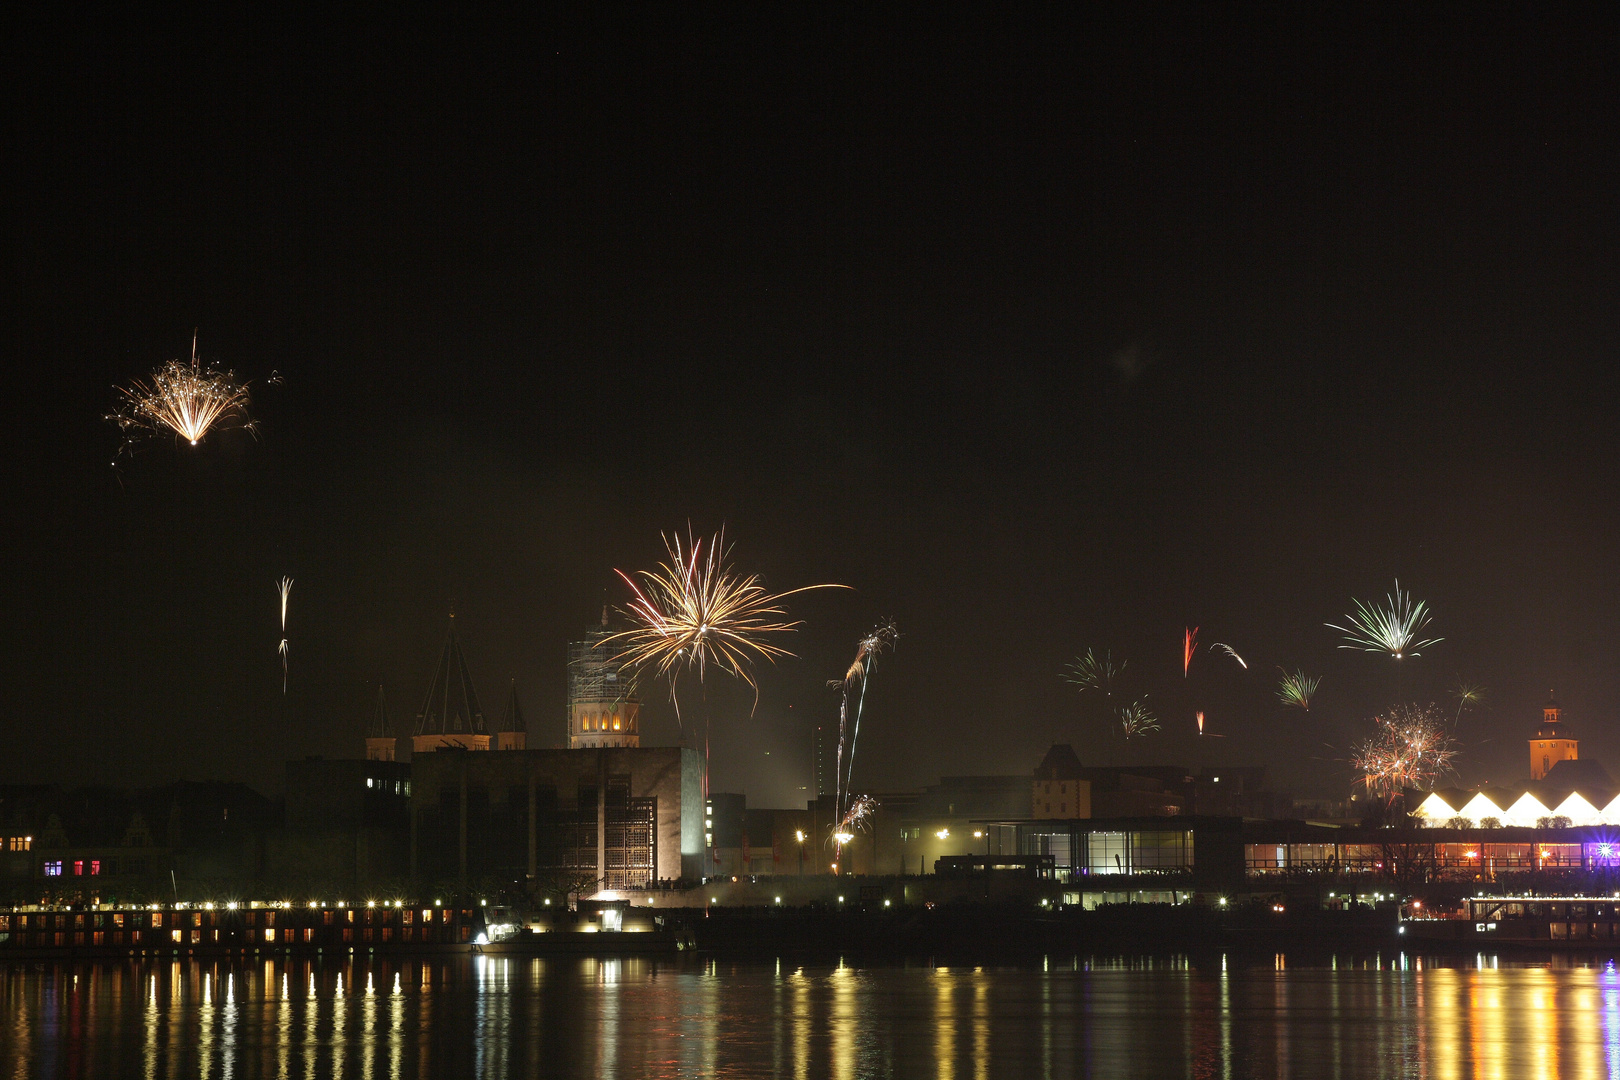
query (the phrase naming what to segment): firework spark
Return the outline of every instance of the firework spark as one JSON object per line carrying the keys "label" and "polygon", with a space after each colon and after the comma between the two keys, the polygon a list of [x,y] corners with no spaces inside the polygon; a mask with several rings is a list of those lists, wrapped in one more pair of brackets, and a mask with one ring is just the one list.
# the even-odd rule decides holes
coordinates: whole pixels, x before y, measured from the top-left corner
{"label": "firework spark", "polygon": [[286,634],[288,602],[293,579],[284,576],[277,584],[280,601],[280,611],[282,636],[278,650],[283,666],[283,693],[286,694],[287,690],[289,655],[289,646]]}
{"label": "firework spark", "polygon": [[1184,639],[1184,678],[1186,678],[1190,667],[1190,663],[1196,649],[1197,643],[1198,627],[1193,627],[1185,630]]}
{"label": "firework spark", "polygon": [[236,382],[233,373],[199,365],[194,334],[191,364],[171,360],[152,374],[150,381],[134,380],[129,387],[118,388],[122,397],[117,409],[106,418],[116,424],[124,434],[126,449],[142,438],[171,432],[196,445],[211,430],[234,426],[255,430],[247,411],[249,396],[247,384]]}
{"label": "firework spark", "polygon": [[1370,794],[1381,796],[1390,804],[1405,789],[1431,789],[1443,776],[1452,771],[1452,763],[1457,753],[1456,743],[1447,732],[1442,712],[1434,705],[1398,705],[1374,720],[1376,727],[1375,735],[1353,752],[1350,763],[1361,776],[1359,781]]}
{"label": "firework spark", "polygon": [[1387,597],[1387,606],[1374,607],[1352,598],[1356,611],[1345,616],[1348,626],[1326,625],[1345,634],[1345,642],[1339,648],[1389,654],[1398,661],[1408,655],[1418,657],[1421,649],[1440,643],[1444,638],[1418,639],[1418,635],[1432,619],[1425,602],[1412,603],[1410,594],[1402,591],[1397,579],[1394,592]]}
{"label": "firework spark", "polygon": [[[897,629],[892,620],[881,623],[859,641],[855,657],[844,678],[831,683],[842,688],[839,733],[835,761],[835,809],[841,808],[852,778],[854,757],[868,680],[878,655],[895,644],[898,637]],[[859,690],[852,716],[850,707],[852,694],[858,682]]]}
{"label": "firework spark", "polygon": [[1122,659],[1116,666],[1111,657],[1111,650],[1106,652],[1103,657],[1097,657],[1093,650],[1088,649],[1086,653],[1066,665],[1061,677],[1079,687],[1082,693],[1089,689],[1098,690],[1104,697],[1111,696],[1115,680],[1122,674],[1128,663]]}
{"label": "firework spark", "polygon": [[1123,735],[1127,740],[1145,735],[1150,732],[1160,730],[1156,717],[1143,700],[1139,700],[1119,710],[1120,724]]}
{"label": "firework spark", "polygon": [[1315,694],[1320,682],[1320,677],[1306,676],[1300,668],[1291,673],[1279,668],[1284,674],[1278,685],[1276,696],[1286,704],[1309,711],[1311,701]]}
{"label": "firework spark", "polygon": [[767,592],[757,575],[740,576],[729,563],[730,552],[721,529],[709,542],[706,554],[702,540],[663,537],[669,558],[654,571],[638,571],[642,584],[622,571],[616,571],[634,595],[624,612],[635,624],[631,629],[606,636],[601,643],[618,642],[623,648],[612,660],[634,668],[645,667],[669,678],[671,698],[675,699],[676,680],[682,670],[695,668],[701,683],[710,662],[753,688],[757,707],[759,689],[753,675],[753,664],[760,659],[770,661],[795,655],[767,638],[794,630],[801,623],[787,620],[780,601],[795,594],[823,588],[847,588],[830,584],[812,585],[773,594]]}
{"label": "firework spark", "polygon": [[1236,652],[1231,646],[1226,644],[1217,642],[1211,645],[1211,651],[1218,649],[1223,651],[1238,662],[1247,671],[1247,664],[1243,657]]}

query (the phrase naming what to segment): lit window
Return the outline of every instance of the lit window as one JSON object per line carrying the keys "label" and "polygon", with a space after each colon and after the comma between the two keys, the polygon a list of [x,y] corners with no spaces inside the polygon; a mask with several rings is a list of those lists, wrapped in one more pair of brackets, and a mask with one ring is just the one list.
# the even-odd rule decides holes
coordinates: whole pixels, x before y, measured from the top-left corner
{"label": "lit window", "polygon": [[61,876],[62,872],[62,863],[59,861],[49,861],[44,864],[44,872],[46,876]]}
{"label": "lit window", "polygon": [[275,930],[272,928],[268,928],[264,930],[265,940],[268,942],[275,942]]}
{"label": "lit window", "polygon": [[90,860],[90,873],[92,876],[99,875],[101,871],[101,864],[100,860]]}
{"label": "lit window", "polygon": [[83,876],[84,872],[84,860],[75,860],[73,863],[73,872],[75,876]]}
{"label": "lit window", "polygon": [[366,786],[369,790],[374,787],[374,780],[368,777],[366,780]]}

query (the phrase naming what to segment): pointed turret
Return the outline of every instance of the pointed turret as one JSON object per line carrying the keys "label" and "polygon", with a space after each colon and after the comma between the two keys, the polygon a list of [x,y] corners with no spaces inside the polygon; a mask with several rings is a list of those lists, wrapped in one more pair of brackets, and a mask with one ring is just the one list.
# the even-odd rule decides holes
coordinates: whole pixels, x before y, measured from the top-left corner
{"label": "pointed turret", "polygon": [[498,750],[526,750],[526,725],[513,678],[511,684],[507,701],[497,730],[496,739]]}
{"label": "pointed turret", "polygon": [[452,621],[444,646],[422,706],[418,713],[413,743],[413,754],[448,748],[489,750],[490,737]]}
{"label": "pointed turret", "polygon": [[366,737],[366,756],[368,760],[387,761],[396,761],[397,742],[389,720],[383,687],[379,683],[375,705],[367,722]]}

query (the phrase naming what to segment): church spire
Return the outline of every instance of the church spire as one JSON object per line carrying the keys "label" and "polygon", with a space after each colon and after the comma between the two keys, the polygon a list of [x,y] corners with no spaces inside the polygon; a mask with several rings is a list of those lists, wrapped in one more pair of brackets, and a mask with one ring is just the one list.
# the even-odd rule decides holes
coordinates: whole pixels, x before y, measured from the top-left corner
{"label": "church spire", "polygon": [[382,686],[379,682],[376,700],[367,722],[366,737],[366,755],[368,760],[396,761],[396,742],[389,719],[384,691]]}
{"label": "church spire", "polygon": [[498,750],[526,750],[526,724],[519,701],[514,678],[510,686],[509,693],[497,731],[496,740]]}
{"label": "church spire", "polygon": [[490,737],[454,625],[454,615],[422,706],[418,712],[412,752],[424,752],[448,748],[489,750]]}

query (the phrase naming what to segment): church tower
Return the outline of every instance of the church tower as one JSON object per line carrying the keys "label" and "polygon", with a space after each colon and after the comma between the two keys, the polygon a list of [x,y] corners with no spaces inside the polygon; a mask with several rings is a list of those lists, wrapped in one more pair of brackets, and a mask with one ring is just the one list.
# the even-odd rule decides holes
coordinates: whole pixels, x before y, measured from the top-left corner
{"label": "church tower", "polygon": [[1578,740],[1572,737],[1560,720],[1561,706],[1550,694],[1549,699],[1543,707],[1543,718],[1529,742],[1531,774],[1533,780],[1543,779],[1554,765],[1563,760],[1578,760]]}
{"label": "church tower", "polygon": [[633,674],[612,660],[619,650],[617,642],[602,643],[611,633],[608,609],[604,606],[600,625],[587,631],[584,640],[570,643],[568,674],[568,748],[573,749],[604,747],[639,747],[639,702],[635,695]]}
{"label": "church tower", "polygon": [[368,721],[366,733],[366,759],[370,760],[391,762],[396,760],[397,743],[389,721],[383,687],[379,684],[376,702]]}
{"label": "church tower", "polygon": [[496,750],[526,750],[526,725],[516,691],[514,678],[511,683],[508,699],[496,735]]}
{"label": "church tower", "polygon": [[443,649],[421,709],[418,713],[413,743],[413,754],[449,749],[489,750],[491,739],[454,628],[453,617]]}

